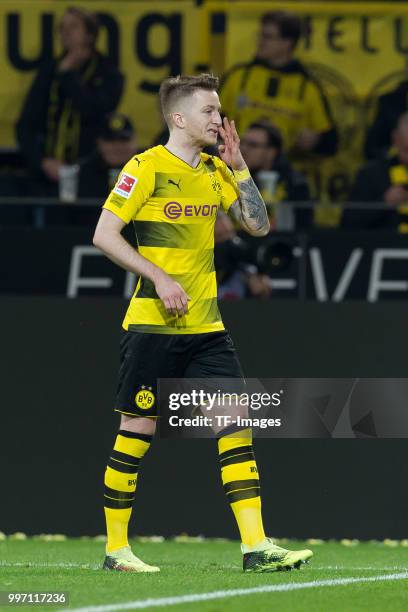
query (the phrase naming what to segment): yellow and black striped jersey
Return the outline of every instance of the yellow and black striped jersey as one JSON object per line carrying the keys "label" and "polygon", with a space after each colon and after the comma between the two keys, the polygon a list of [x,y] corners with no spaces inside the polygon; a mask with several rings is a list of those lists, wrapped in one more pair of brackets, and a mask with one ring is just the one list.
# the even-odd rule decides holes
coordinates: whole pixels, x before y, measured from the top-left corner
{"label": "yellow and black striped jersey", "polygon": [[234,119],[241,135],[253,122],[267,121],[279,128],[283,137],[285,151],[292,148],[300,131],[306,128],[319,133],[325,133],[334,129],[334,124],[326,98],[319,85],[298,60],[294,60],[284,68],[274,68],[259,60],[237,65],[225,75],[221,86],[220,97],[224,114]]}
{"label": "yellow and black striped jersey", "polygon": [[164,146],[159,145],[135,156],[124,166],[115,186],[104,204],[104,208],[114,213],[127,224],[133,222],[136,233],[139,253],[147,259],[161,268],[180,284],[190,297],[188,313],[182,317],[169,315],[157,295],[153,283],[147,279],[140,278],[123,322],[123,327],[127,330],[151,333],[174,334],[194,334],[224,330],[217,303],[217,290],[214,266],[214,224],[220,207],[226,212],[239,195],[239,190],[231,172],[221,159],[202,153],[199,164],[194,168],[170,152]]}

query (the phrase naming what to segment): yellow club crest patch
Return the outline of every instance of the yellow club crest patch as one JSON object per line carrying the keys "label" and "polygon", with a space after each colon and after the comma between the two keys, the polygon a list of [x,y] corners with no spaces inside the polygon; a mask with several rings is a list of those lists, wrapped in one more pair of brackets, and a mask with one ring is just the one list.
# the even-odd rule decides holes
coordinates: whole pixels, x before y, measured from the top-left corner
{"label": "yellow club crest patch", "polygon": [[141,409],[146,410],[150,409],[154,406],[155,402],[155,397],[152,391],[151,387],[142,386],[137,392],[135,398],[135,402],[137,407]]}

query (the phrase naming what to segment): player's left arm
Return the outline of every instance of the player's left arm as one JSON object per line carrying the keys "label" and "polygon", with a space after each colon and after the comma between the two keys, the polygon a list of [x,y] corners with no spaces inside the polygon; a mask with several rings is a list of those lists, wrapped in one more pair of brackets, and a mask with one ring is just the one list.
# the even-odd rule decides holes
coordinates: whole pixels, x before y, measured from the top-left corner
{"label": "player's left arm", "polygon": [[265,204],[253,180],[240,150],[240,140],[236,130],[234,121],[229,122],[224,116],[223,126],[218,129],[223,140],[223,144],[219,146],[219,151],[221,158],[233,171],[235,180],[239,193],[238,199],[233,202],[228,210],[228,214],[245,230],[252,235],[257,236],[264,236],[268,234],[270,226]]}

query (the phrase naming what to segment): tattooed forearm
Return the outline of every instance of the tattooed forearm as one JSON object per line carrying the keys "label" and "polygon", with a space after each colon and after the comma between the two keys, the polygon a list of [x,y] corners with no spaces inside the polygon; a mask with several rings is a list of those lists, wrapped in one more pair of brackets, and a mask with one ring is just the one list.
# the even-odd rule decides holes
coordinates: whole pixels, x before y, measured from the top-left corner
{"label": "tattooed forearm", "polygon": [[241,224],[243,228],[251,234],[257,236],[265,236],[269,231],[270,227],[266,209],[264,202],[252,178],[249,178],[238,183],[240,194],[239,200],[232,205],[231,211],[237,221]]}

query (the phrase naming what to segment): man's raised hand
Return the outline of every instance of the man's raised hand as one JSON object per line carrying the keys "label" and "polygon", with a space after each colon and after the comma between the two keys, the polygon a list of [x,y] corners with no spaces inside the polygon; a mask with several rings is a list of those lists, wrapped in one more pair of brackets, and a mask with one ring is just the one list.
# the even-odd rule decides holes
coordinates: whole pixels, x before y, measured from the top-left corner
{"label": "man's raised hand", "polygon": [[222,160],[234,170],[243,170],[247,166],[240,150],[240,139],[236,129],[234,119],[230,123],[227,117],[224,117],[223,122],[223,126],[219,126],[219,133],[223,141],[223,144],[219,146],[219,153]]}

